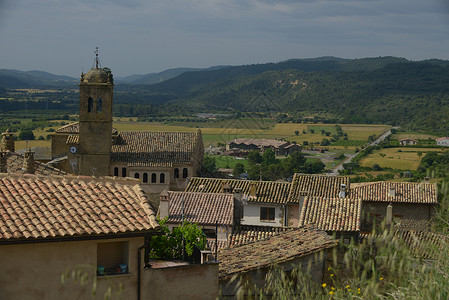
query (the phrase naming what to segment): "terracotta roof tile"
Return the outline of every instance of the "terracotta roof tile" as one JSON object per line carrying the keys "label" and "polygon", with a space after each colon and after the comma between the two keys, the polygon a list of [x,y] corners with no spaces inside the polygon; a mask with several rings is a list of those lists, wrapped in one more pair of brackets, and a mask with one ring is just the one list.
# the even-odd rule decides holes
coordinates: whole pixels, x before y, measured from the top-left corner
{"label": "terracotta roof tile", "polygon": [[252,270],[267,267],[274,263],[281,263],[317,252],[337,245],[337,241],[323,231],[315,229],[311,226],[306,226],[286,231],[265,240],[258,241],[234,247],[219,250],[218,255],[218,260],[220,261],[219,270],[219,279],[229,279],[235,274],[243,274]]}
{"label": "terracotta roof tile", "polygon": [[234,203],[234,196],[231,194],[203,193],[195,192],[173,192],[168,192],[169,198],[169,215],[168,222],[173,223],[180,223],[182,219],[182,202],[184,202],[184,215],[185,220],[191,223],[196,223],[200,225],[215,225],[217,220],[219,225],[233,225]]}
{"label": "terracotta roof tile", "polygon": [[341,185],[344,184],[346,185],[346,192],[348,192],[350,184],[349,177],[341,176],[312,175],[299,174],[295,174],[292,181],[292,186],[290,194],[287,200],[291,203],[297,203],[302,192],[306,192],[306,195],[310,196],[319,197],[327,197],[329,198],[338,197],[341,189]]}
{"label": "terracotta roof tile", "polygon": [[[187,192],[222,193],[224,185],[229,185],[233,191],[240,189],[242,193],[248,195],[247,202],[253,202],[281,204],[287,203],[286,202],[290,191],[291,183],[286,182],[260,181],[254,181],[234,179],[201,178],[197,177],[192,177],[186,189]],[[254,192],[252,189],[254,186]]]}
{"label": "terracotta roof tile", "polygon": [[201,141],[201,133],[169,132],[121,132],[112,146],[111,162],[124,162],[131,166],[165,166],[170,167],[174,164],[187,164],[191,162],[193,154],[196,148],[200,146]]}
{"label": "terracotta roof tile", "polygon": [[[356,183],[351,185],[350,190],[350,197],[363,199],[361,200],[365,201],[388,202],[410,203],[438,204],[437,196],[437,192],[434,184],[426,183],[398,182],[389,182],[381,181],[383,182],[378,182]],[[393,189],[395,193],[389,191]]]}
{"label": "terracotta roof tile", "polygon": [[318,228],[327,231],[336,231],[340,232],[345,231],[360,231],[362,201],[360,199],[348,198],[334,198],[312,197],[306,197],[304,201],[299,220],[299,226],[310,224],[314,224]]}
{"label": "terracotta roof tile", "polygon": [[[0,176],[0,211],[2,217],[0,221],[0,240],[17,239],[59,237],[78,235],[121,233],[133,231],[137,228],[141,230],[150,230],[158,227],[154,212],[147,205],[148,199],[142,195],[140,186],[130,187],[121,185],[111,180],[97,180],[90,178],[88,183],[77,177],[43,177],[32,175],[1,175]],[[121,204],[126,203],[133,209],[125,212],[111,201],[104,201],[105,193],[122,189],[123,193],[119,200]],[[130,220],[125,218],[124,213],[132,215],[137,220],[130,225]]]}
{"label": "terracotta roof tile", "polygon": [[[23,164],[25,157],[21,154],[14,152],[7,152],[7,173],[19,173],[24,174],[23,168]],[[36,175],[66,175],[67,173],[63,171],[47,165],[35,160],[34,163],[35,167],[34,167]]]}
{"label": "terracotta roof tile", "polygon": [[233,232],[229,237],[229,247],[233,247],[235,246],[266,239],[270,237],[291,229],[291,228],[282,227],[260,226],[244,225],[236,226]]}
{"label": "terracotta roof tile", "polygon": [[[56,130],[55,129],[55,133],[70,133],[79,134],[79,122],[75,122],[61,127]],[[114,128],[112,128],[112,134],[116,134],[119,132]]]}

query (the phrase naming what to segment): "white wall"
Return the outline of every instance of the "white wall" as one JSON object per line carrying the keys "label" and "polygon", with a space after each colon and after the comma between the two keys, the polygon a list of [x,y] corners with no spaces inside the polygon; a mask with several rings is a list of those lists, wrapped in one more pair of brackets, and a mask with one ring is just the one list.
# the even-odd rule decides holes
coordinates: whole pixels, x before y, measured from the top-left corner
{"label": "white wall", "polygon": [[[247,225],[270,226],[282,226],[283,209],[281,205],[259,204],[250,204],[246,205],[243,205],[243,210],[244,210],[243,214],[244,216],[241,222],[242,225]],[[275,221],[260,221],[260,207],[275,207]]]}

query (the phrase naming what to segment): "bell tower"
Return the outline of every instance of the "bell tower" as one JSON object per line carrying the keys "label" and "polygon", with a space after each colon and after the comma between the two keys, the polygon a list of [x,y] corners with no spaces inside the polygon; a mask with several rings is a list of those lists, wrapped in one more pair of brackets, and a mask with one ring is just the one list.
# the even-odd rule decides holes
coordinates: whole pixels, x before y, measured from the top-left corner
{"label": "bell tower", "polygon": [[85,74],[81,74],[80,84],[79,121],[79,149],[72,147],[70,151],[77,158],[79,165],[79,173],[82,175],[87,175],[104,176],[108,175],[110,161],[112,141],[112,116],[113,94],[113,87],[114,87],[112,74],[108,68],[101,68],[98,55],[98,47],[96,47],[94,65],[92,69]]}

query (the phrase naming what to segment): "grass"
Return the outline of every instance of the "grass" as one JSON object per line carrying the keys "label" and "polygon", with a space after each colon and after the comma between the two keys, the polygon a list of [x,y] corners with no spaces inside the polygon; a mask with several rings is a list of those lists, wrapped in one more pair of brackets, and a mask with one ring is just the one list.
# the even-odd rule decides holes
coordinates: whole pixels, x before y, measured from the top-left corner
{"label": "grass", "polygon": [[237,159],[233,157],[227,156],[218,155],[214,155],[215,160],[217,168],[229,168],[233,169],[237,163],[240,163],[244,165],[245,169],[246,171],[247,169],[249,164],[247,160],[245,159]]}
{"label": "grass", "polygon": [[391,137],[392,140],[397,140],[404,139],[408,138],[418,140],[425,140],[430,139],[434,140],[439,137],[432,135],[416,132],[401,132],[399,133],[393,134]]}
{"label": "grass", "polygon": [[[432,148],[409,148],[404,147],[400,148],[387,148],[379,150],[376,150],[371,154],[361,160],[360,163],[361,166],[367,166],[372,167],[373,164],[377,164],[381,167],[387,167],[395,169],[404,170],[416,170],[420,163],[421,159],[425,154],[426,152],[435,151],[441,151],[440,149]],[[418,156],[418,152],[423,152],[421,157]]]}

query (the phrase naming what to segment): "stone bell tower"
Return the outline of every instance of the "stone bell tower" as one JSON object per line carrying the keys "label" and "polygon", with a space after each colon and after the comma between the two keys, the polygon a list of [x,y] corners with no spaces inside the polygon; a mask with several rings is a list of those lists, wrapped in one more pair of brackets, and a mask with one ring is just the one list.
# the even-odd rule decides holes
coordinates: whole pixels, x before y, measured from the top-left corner
{"label": "stone bell tower", "polygon": [[113,94],[113,81],[112,74],[108,71],[100,67],[97,47],[94,66],[87,74],[81,74],[80,87],[79,118],[79,149],[75,146],[71,147],[70,152],[77,160],[80,175],[88,175],[103,176],[108,175],[110,161],[112,141],[112,116]]}

